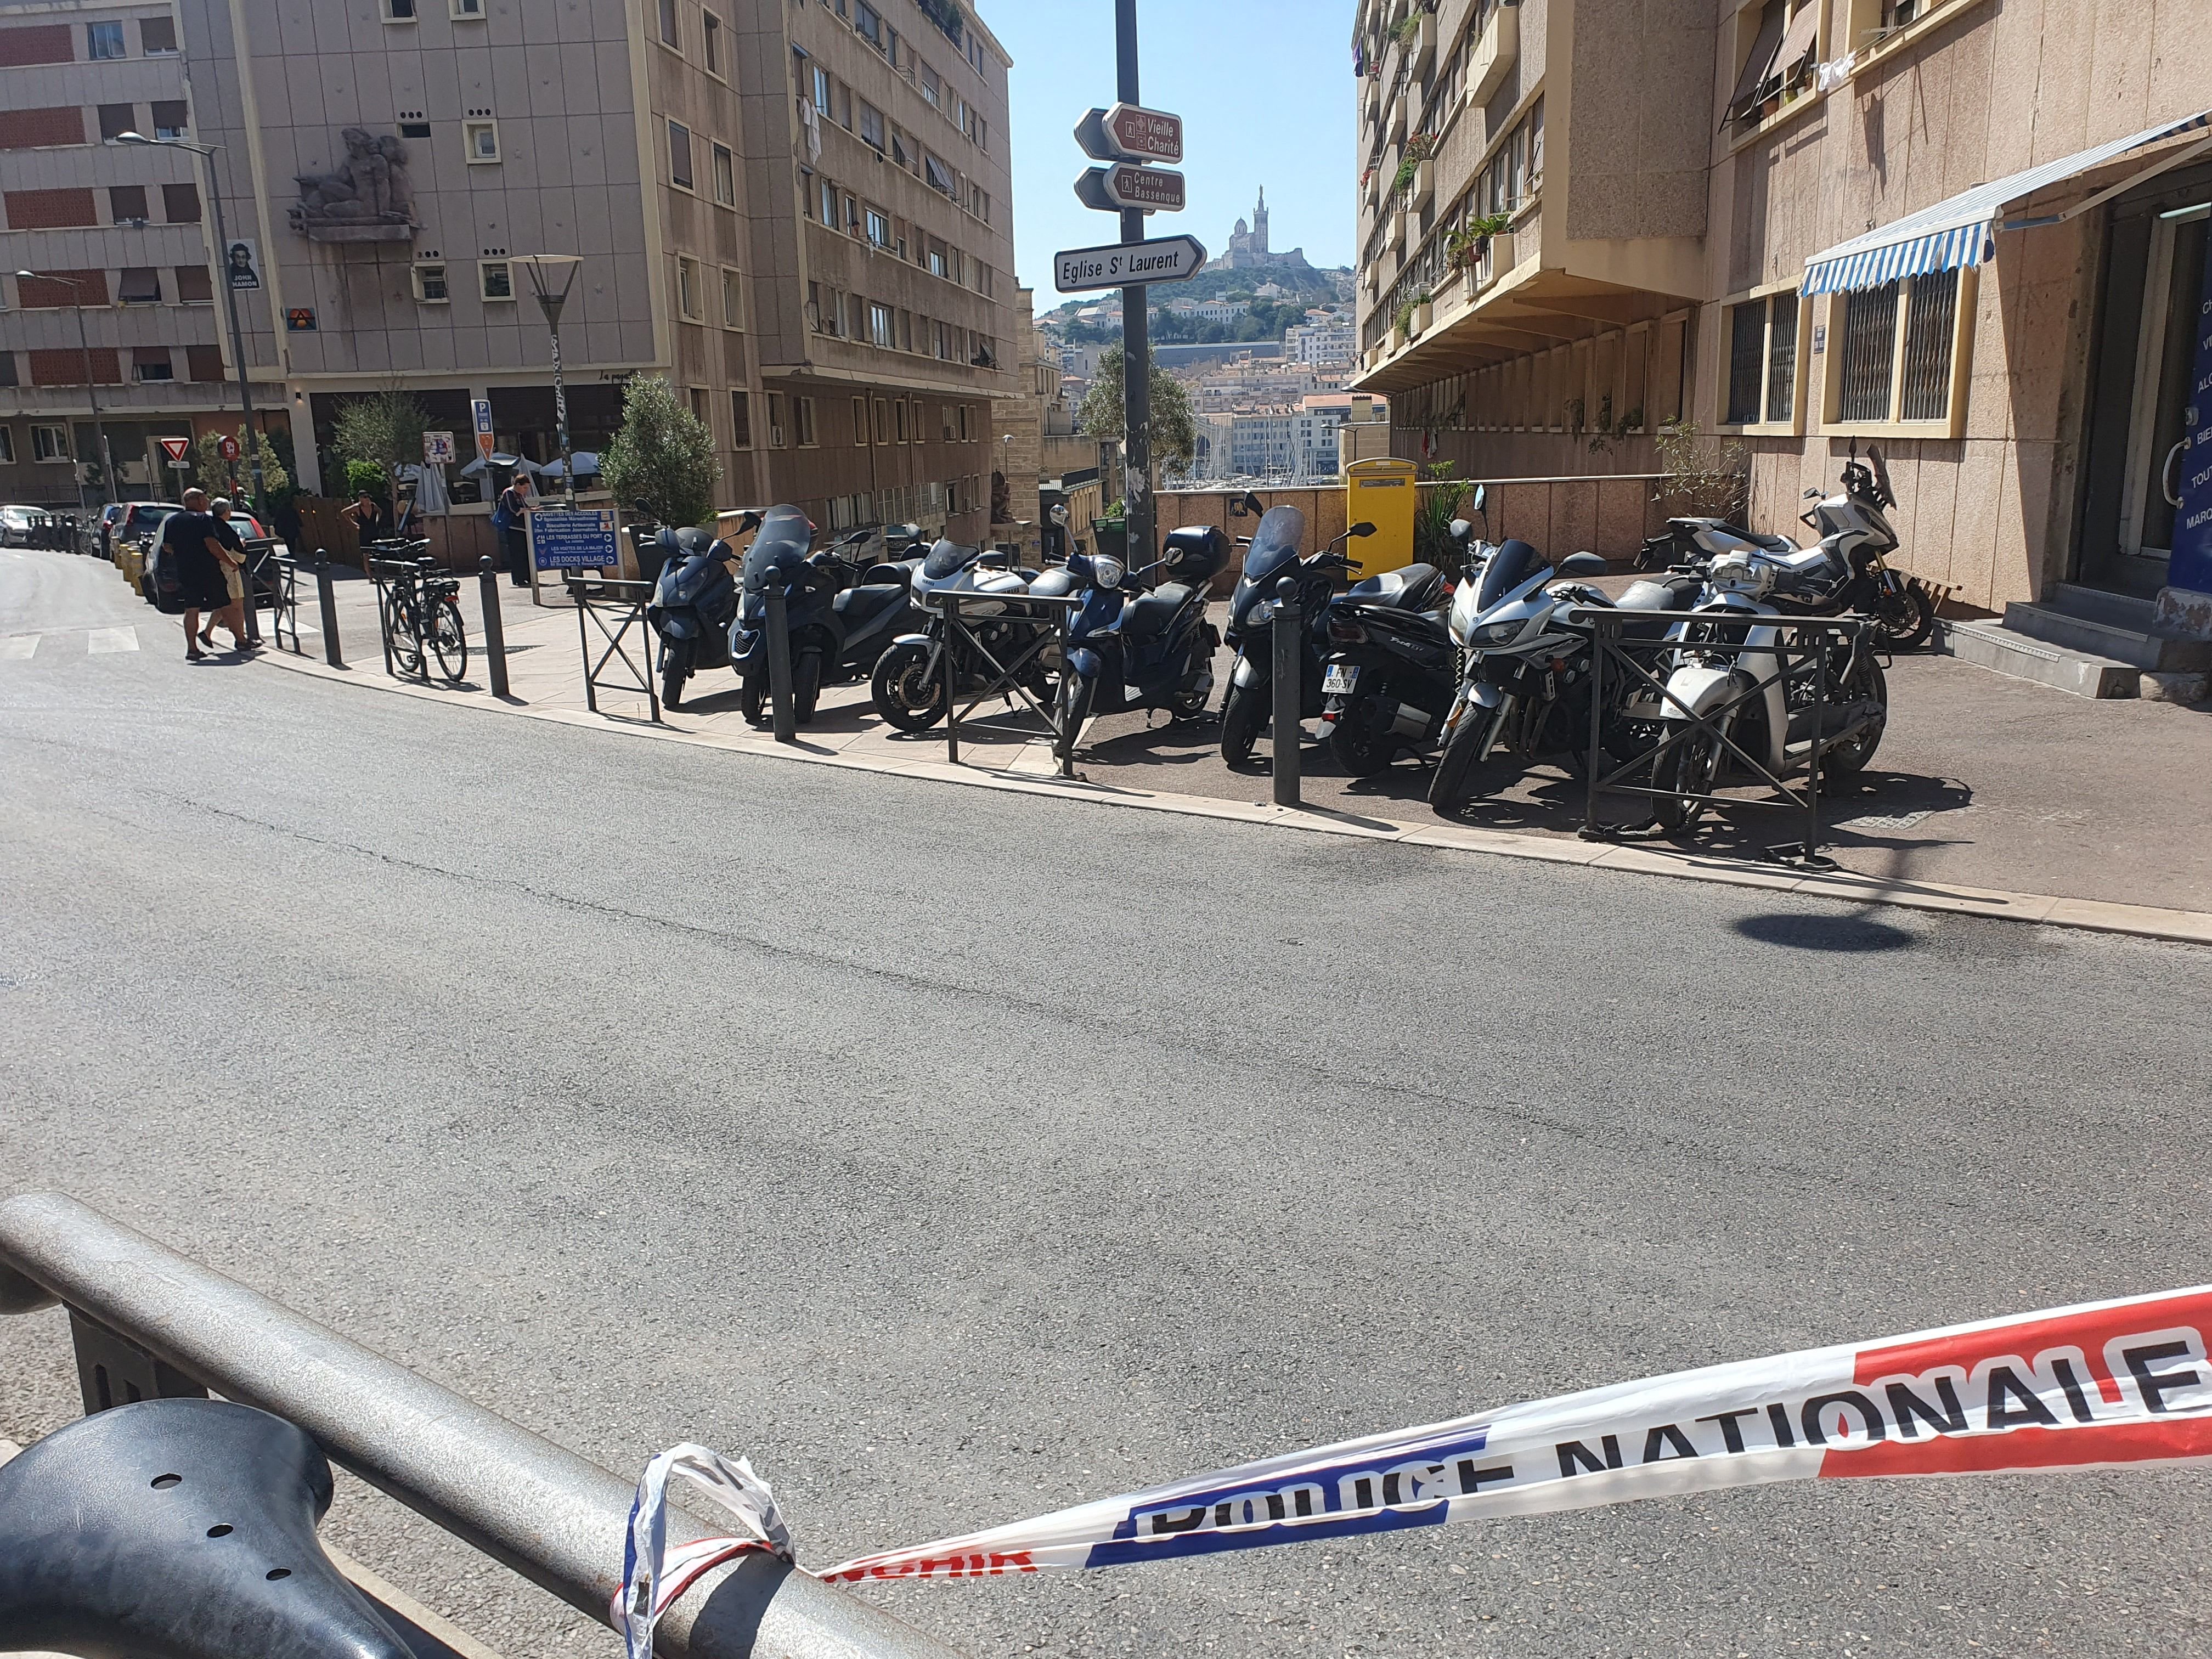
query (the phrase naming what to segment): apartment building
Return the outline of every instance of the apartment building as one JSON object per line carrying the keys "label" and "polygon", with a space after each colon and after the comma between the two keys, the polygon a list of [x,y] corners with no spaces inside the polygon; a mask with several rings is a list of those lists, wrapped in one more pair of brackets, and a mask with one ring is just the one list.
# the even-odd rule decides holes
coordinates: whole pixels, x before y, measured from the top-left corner
{"label": "apartment building", "polygon": [[1396,392],[1395,450],[1495,477],[1649,471],[1656,428],[1684,418],[1750,451],[1753,526],[1793,531],[1805,488],[1829,486],[1852,445],[1881,444],[1897,487],[1905,566],[2033,638],[2166,667],[2182,655],[2157,641],[2192,613],[2212,633],[2212,469],[2188,459],[2212,366],[2202,321],[2212,154],[2201,44],[2212,31],[2212,0],[2117,9],[2073,0],[1716,0],[1639,9],[1639,27],[1574,0],[1443,0],[1431,11],[1400,0],[1364,0],[1356,38],[1363,149],[1360,387]]}
{"label": "apartment building", "polygon": [[216,422],[228,398],[204,204],[190,154],[118,144],[123,131],[185,137],[193,125],[176,11],[163,0],[135,4],[50,3],[0,7],[0,500],[63,507],[103,499],[92,415],[96,399],[114,472],[108,495],[166,491],[157,437],[185,435]]}
{"label": "apartment building", "polygon": [[[670,377],[719,440],[722,506],[793,501],[827,526],[909,518],[978,538],[988,523],[992,398],[1012,392],[1012,283],[1006,116],[1008,59],[983,24],[947,0],[570,0],[543,16],[495,0],[238,0],[181,9],[181,59],[142,67],[134,119],[154,121],[175,89],[191,101],[193,137],[216,145],[233,242],[245,242],[260,286],[242,297],[246,357],[262,401],[289,423],[302,483],[333,488],[332,422],[347,396],[396,387],[413,393],[468,452],[474,402],[489,402],[499,448],[543,463],[558,453],[548,323],[533,297],[533,254],[575,259],[559,331],[572,448],[602,450],[618,426],[623,382],[639,372]],[[149,187],[187,178],[175,153],[125,150]],[[88,135],[124,91],[70,87]],[[456,471],[448,483],[461,511],[483,511],[481,482]]]}

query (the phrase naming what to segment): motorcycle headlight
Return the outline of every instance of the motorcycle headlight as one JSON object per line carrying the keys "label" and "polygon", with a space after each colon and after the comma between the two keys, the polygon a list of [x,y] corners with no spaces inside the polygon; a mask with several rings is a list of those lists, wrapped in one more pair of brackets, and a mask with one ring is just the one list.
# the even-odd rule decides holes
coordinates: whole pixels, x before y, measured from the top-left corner
{"label": "motorcycle headlight", "polygon": [[1510,643],[1519,636],[1524,626],[1522,620],[1509,620],[1484,625],[1472,630],[1468,638],[1468,645],[1477,647],[1498,646]]}
{"label": "motorcycle headlight", "polygon": [[1265,627],[1270,624],[1274,616],[1275,602],[1264,594],[1255,597],[1243,614],[1242,625],[1248,629]]}
{"label": "motorcycle headlight", "polygon": [[1108,556],[1094,556],[1092,562],[1094,580],[1097,586],[1109,588],[1118,587],[1126,577],[1126,568],[1121,561]]}

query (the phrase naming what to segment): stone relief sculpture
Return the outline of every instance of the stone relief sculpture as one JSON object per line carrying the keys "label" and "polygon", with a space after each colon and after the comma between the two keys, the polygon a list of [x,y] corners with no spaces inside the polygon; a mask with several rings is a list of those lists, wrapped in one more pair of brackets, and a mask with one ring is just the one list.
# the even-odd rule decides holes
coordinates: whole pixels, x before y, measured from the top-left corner
{"label": "stone relief sculpture", "polygon": [[405,145],[394,135],[374,136],[362,128],[344,129],[345,158],[328,173],[295,175],[300,200],[289,214],[293,229],[315,241],[411,240],[416,228]]}

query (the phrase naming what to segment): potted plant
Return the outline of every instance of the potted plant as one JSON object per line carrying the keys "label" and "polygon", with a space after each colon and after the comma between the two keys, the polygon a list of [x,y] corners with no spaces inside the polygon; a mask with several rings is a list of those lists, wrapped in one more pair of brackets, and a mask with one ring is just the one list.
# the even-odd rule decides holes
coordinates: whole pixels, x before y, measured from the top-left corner
{"label": "potted plant", "polygon": [[1437,143],[1432,135],[1419,134],[1408,140],[1395,175],[1392,189],[1394,194],[1402,194],[1416,183],[1421,164],[1433,158]]}
{"label": "potted plant", "polygon": [[1433,316],[1432,295],[1427,289],[1422,289],[1413,299],[1412,332],[1416,335],[1426,332],[1431,325]]}

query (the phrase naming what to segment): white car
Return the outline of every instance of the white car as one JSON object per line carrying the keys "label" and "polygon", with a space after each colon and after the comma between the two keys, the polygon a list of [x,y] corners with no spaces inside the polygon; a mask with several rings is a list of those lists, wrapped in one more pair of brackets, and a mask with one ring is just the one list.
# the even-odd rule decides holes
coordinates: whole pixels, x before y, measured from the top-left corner
{"label": "white car", "polygon": [[52,516],[46,509],[23,505],[0,506],[0,544],[21,547],[32,546],[52,522]]}

